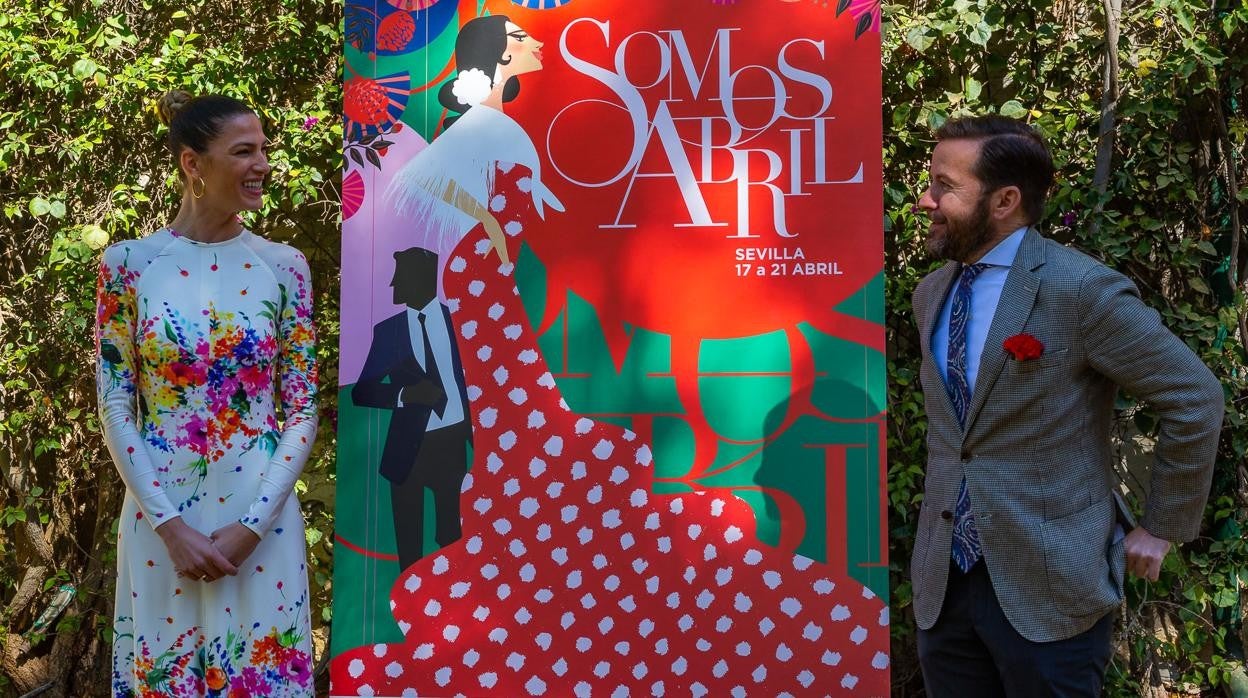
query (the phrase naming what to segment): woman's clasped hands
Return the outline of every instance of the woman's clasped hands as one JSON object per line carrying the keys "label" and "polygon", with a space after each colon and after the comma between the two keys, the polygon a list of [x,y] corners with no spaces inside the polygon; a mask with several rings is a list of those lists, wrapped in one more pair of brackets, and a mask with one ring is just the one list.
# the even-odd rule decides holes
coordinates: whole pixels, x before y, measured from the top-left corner
{"label": "woman's clasped hands", "polygon": [[161,538],[180,577],[194,579],[205,582],[213,582],[225,576],[234,576],[243,562],[255,549],[261,540],[253,531],[240,523],[234,522],[219,528],[210,535],[205,535],[189,526],[179,516],[155,529]]}

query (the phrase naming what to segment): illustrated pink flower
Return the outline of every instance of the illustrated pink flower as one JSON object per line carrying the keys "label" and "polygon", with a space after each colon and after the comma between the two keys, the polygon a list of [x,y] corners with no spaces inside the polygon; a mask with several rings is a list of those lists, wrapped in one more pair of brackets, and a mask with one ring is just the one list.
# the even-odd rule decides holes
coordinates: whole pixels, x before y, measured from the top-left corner
{"label": "illustrated pink flower", "polygon": [[881,0],[848,0],[848,8],[845,7],[847,0],[839,0],[837,15],[847,8],[855,21],[855,39],[868,31],[879,33],[881,22]]}
{"label": "illustrated pink flower", "polygon": [[271,687],[259,670],[253,666],[247,666],[241,674],[232,678],[230,684],[230,697],[235,696],[235,691],[239,691],[239,695],[248,698],[253,695],[268,695]]}
{"label": "illustrated pink flower", "polygon": [[255,396],[260,394],[270,387],[271,383],[268,371],[259,366],[244,366],[239,372],[239,378],[243,386],[246,393],[250,396]]}
{"label": "illustrated pink flower", "polygon": [[240,382],[237,377],[230,376],[222,379],[219,388],[210,392],[210,409],[219,415],[230,407],[234,395],[238,390],[240,386]]}
{"label": "illustrated pink flower", "polygon": [[189,448],[195,453],[202,455],[207,454],[207,423],[199,416],[194,414],[186,423],[183,428],[183,432],[175,438],[175,445]]}
{"label": "illustrated pink flower", "polygon": [[262,357],[271,358],[277,354],[277,344],[276,339],[272,336],[266,336],[257,343],[257,352]]}
{"label": "illustrated pink flower", "polygon": [[307,657],[302,653],[296,652],[290,659],[279,667],[279,674],[288,681],[292,681],[301,686],[307,686],[312,675],[310,663]]}
{"label": "illustrated pink flower", "polygon": [[358,170],[353,170],[343,179],[342,196],[343,218],[348,219],[357,213],[364,202],[365,196],[365,185],[362,176]]}

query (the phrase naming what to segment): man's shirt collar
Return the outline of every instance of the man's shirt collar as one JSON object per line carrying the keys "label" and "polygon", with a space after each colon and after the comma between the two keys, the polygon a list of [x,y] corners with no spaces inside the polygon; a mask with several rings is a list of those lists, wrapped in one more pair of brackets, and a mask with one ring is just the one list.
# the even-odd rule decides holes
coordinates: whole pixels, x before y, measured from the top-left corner
{"label": "man's shirt collar", "polygon": [[406,310],[407,310],[409,317],[414,317],[419,313],[423,313],[427,316],[433,315],[434,313],[439,311],[439,307],[440,303],[439,299],[435,296],[423,308],[417,309],[407,306]]}
{"label": "man's shirt collar", "polygon": [[995,266],[1011,267],[1013,263],[1029,226],[1023,226],[1012,233],[979,260],[979,263]]}

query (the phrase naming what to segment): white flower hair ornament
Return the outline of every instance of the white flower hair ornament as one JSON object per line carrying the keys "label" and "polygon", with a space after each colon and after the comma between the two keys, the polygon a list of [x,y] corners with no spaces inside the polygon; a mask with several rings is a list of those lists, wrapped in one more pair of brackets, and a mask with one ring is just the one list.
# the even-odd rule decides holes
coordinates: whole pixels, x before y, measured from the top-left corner
{"label": "white flower hair ornament", "polygon": [[491,79],[481,69],[474,68],[460,71],[452,86],[452,92],[460,104],[470,107],[478,105],[488,97],[492,90],[493,86]]}

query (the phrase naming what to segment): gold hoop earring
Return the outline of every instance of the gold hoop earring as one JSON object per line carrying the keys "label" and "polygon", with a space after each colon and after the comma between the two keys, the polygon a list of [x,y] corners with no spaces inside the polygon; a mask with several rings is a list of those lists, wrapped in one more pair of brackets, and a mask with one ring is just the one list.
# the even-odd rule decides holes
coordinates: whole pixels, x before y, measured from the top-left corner
{"label": "gold hoop earring", "polygon": [[196,191],[194,185],[195,183],[193,179],[192,183],[192,192],[195,198],[198,199],[202,198],[206,190],[206,182],[200,177],[196,177],[200,185],[199,191]]}

